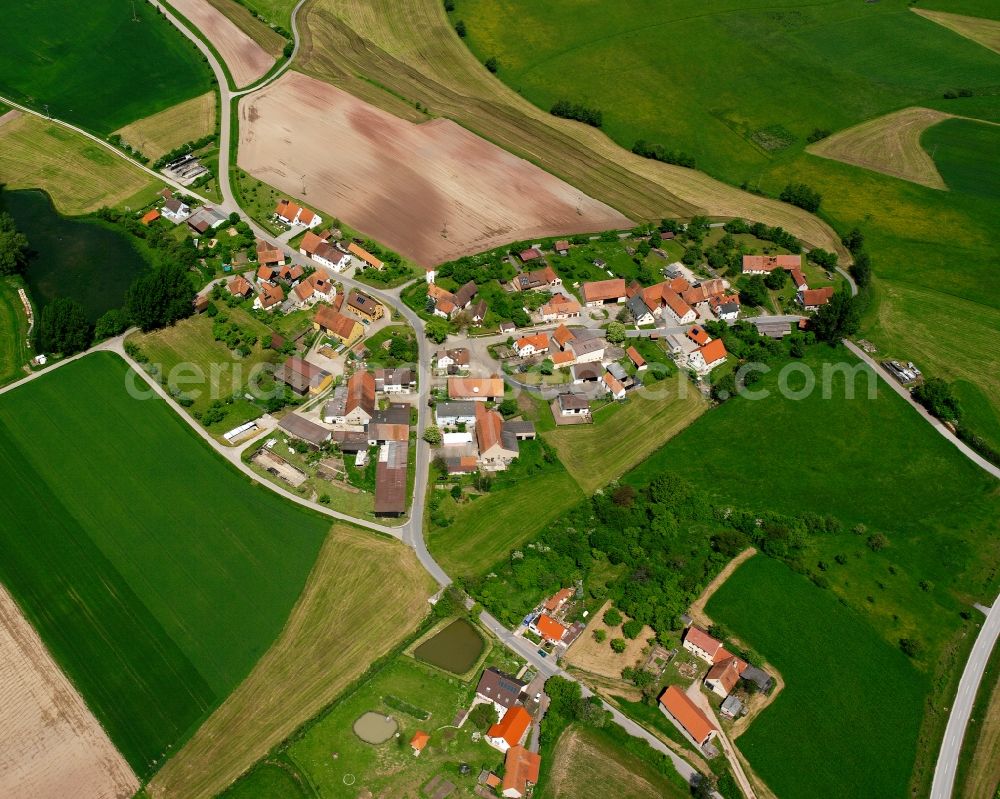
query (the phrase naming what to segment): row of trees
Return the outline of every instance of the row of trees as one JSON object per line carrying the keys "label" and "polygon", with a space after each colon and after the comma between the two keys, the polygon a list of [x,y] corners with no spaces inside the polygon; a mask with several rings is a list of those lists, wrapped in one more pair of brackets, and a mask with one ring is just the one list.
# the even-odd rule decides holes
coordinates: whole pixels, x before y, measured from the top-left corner
{"label": "row of trees", "polygon": [[23,273],[28,263],[29,249],[29,244],[25,235],[18,230],[12,217],[7,212],[0,212],[0,276],[5,276]]}
{"label": "row of trees", "polygon": [[684,152],[667,149],[661,145],[638,139],[632,147],[632,152],[646,158],[689,168],[696,168],[696,160],[694,156]]}
{"label": "row of trees", "polygon": [[564,99],[554,103],[549,112],[555,116],[579,121],[597,128],[602,127],[603,121],[603,117],[602,112],[598,109],[585,106],[579,103],[573,103]]}

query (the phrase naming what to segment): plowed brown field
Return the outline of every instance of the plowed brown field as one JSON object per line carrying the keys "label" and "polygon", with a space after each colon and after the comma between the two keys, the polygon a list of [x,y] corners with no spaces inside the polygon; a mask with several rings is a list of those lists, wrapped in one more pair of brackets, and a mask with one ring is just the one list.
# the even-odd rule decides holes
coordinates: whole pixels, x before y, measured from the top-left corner
{"label": "plowed brown field", "polygon": [[425,266],[486,250],[514,240],[632,226],[625,216],[527,161],[513,155],[443,118],[417,125],[398,118],[335,87],[292,71],[270,86],[241,100],[239,166],[260,179],[335,216]]}
{"label": "plowed brown field", "polygon": [[251,84],[269,71],[275,62],[275,58],[264,50],[261,46],[240,29],[228,18],[206,0],[170,0],[170,4],[197,28],[212,44],[224,60],[237,86],[241,87]]}

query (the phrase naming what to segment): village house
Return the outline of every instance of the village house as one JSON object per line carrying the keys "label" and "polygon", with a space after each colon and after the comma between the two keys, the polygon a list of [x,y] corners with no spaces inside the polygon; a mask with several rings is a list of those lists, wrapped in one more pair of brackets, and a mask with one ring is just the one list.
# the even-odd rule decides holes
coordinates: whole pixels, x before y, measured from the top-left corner
{"label": "village house", "polygon": [[381,271],[384,267],[384,263],[366,250],[353,242],[348,245],[347,250],[361,268],[370,268]]}
{"label": "village house", "polygon": [[429,741],[430,735],[426,732],[421,730],[417,730],[411,739],[410,746],[414,756],[419,756]]}
{"label": "village house", "polygon": [[187,224],[193,231],[199,235],[203,235],[212,229],[218,228],[227,221],[227,217],[222,214],[215,209],[208,206],[203,206],[196,211],[187,218]]}
{"label": "village house", "polygon": [[575,589],[571,588],[562,588],[557,592],[546,600],[543,605],[545,611],[551,614],[559,613],[567,602],[575,596]]}
{"label": "village house", "polygon": [[776,269],[790,270],[794,268],[801,268],[801,256],[797,255],[744,255],[742,259],[742,273],[746,275],[765,275]]}
{"label": "village house", "polygon": [[623,400],[626,396],[626,390],[620,381],[613,375],[609,372],[605,372],[602,378],[607,391],[615,400]]}
{"label": "village house", "polygon": [[473,324],[480,325],[483,323],[488,312],[488,306],[485,300],[479,300],[479,301],[471,305],[468,311],[470,320]]}
{"label": "village house", "polygon": [[435,355],[435,364],[438,369],[448,369],[453,366],[464,369],[469,367],[471,363],[471,354],[469,350],[465,348],[460,348],[446,349],[442,348],[437,351]]}
{"label": "village house", "polygon": [[532,787],[538,781],[540,768],[540,755],[527,750],[524,746],[519,745],[508,748],[505,759],[504,774],[501,786],[502,796],[511,799],[520,799],[527,796]]}
{"label": "village house", "polygon": [[408,421],[400,424],[374,421],[374,415],[373,420],[368,424],[367,431],[367,435],[368,441],[371,446],[384,444],[390,441],[405,442],[409,441],[409,426]]}
{"label": "village house", "polygon": [[380,368],[375,370],[375,379],[376,391],[388,394],[408,393],[416,389],[416,376],[413,370],[409,368]]}
{"label": "village house", "polygon": [[702,302],[710,301],[714,297],[724,294],[726,290],[726,283],[721,279],[704,280],[696,286],[690,287],[680,293],[683,300],[692,306]]}
{"label": "village house", "polygon": [[626,350],[626,354],[634,366],[637,372],[645,370],[647,367],[645,360],[634,346],[629,346]]}
{"label": "village house", "polygon": [[190,207],[176,198],[170,197],[164,203],[161,209],[162,215],[173,222],[178,223],[185,220],[190,213]]}
{"label": "village house", "polygon": [[518,256],[522,263],[526,263],[532,261],[543,258],[543,253],[536,247],[532,247],[520,252]]}
{"label": "village house", "polygon": [[499,401],[503,398],[504,388],[504,380],[498,377],[480,378],[453,377],[448,379],[448,390],[449,400]]}
{"label": "village house", "polygon": [[327,430],[319,425],[295,413],[291,413],[282,418],[278,426],[291,437],[304,441],[314,449],[318,449],[331,440],[331,431]]}
{"label": "village house", "polygon": [[563,393],[558,395],[557,400],[560,415],[565,417],[576,416],[585,416],[590,414],[590,404],[588,399],[582,395],[571,393]]}
{"label": "village house", "polygon": [[549,349],[549,337],[544,333],[538,333],[518,339],[514,344],[514,348],[518,356],[523,358],[535,355],[548,353]]}
{"label": "village house", "polygon": [[285,293],[281,286],[265,282],[261,284],[261,293],[255,298],[253,306],[256,309],[270,311],[281,304],[285,298]]}
{"label": "village house", "polygon": [[723,295],[718,297],[714,297],[709,300],[710,307],[714,315],[719,319],[723,321],[736,321],[739,316],[741,306],[738,294],[732,295]]}
{"label": "village house", "polygon": [[289,226],[298,225],[311,229],[322,224],[322,217],[310,210],[300,206],[296,203],[287,199],[281,199],[277,205],[275,211],[275,215],[279,221]]}
{"label": "village house", "polygon": [[340,313],[329,306],[323,305],[318,308],[313,320],[314,329],[334,338],[344,345],[349,346],[362,336],[363,332],[362,325],[355,319]]}
{"label": "village house", "polygon": [[480,701],[492,704],[499,716],[505,713],[509,709],[520,703],[521,695],[526,687],[525,683],[495,668],[491,667],[484,669],[476,689],[476,698]]}
{"label": "village house", "polygon": [[381,517],[402,515],[406,509],[406,494],[408,451],[408,441],[388,441],[379,448],[376,470],[376,477],[374,511],[376,516]]}
{"label": "village house", "polygon": [[475,433],[479,452],[479,461],[482,467],[489,471],[504,471],[519,454],[517,437],[513,433],[504,430],[503,417],[496,411],[486,409],[484,404],[476,403]]}
{"label": "village house", "polygon": [[297,356],[291,356],[275,371],[275,380],[283,383],[299,396],[308,394],[316,395],[326,390],[332,382],[333,378],[330,373],[315,365]]}
{"label": "village house", "polygon": [[569,298],[562,294],[554,294],[549,302],[542,305],[539,309],[539,314],[542,322],[546,322],[576,318],[580,317],[581,313],[581,307],[579,303]]}
{"label": "village house", "polygon": [[722,642],[695,626],[689,626],[685,632],[682,643],[683,648],[709,664],[714,664],[720,650],[725,651]]}
{"label": "village house", "polygon": [[546,641],[562,646],[566,645],[565,639],[570,634],[570,629],[549,615],[542,613],[528,626],[530,630],[540,636]]}
{"label": "village house", "polygon": [[691,368],[700,374],[705,374],[725,362],[727,356],[727,352],[721,339],[713,339],[700,346],[687,357]]}
{"label": "village house", "polygon": [[571,373],[574,384],[596,383],[601,381],[604,371],[600,364],[590,363],[585,363],[581,364],[574,364],[571,368]]}
{"label": "village house", "polygon": [[792,285],[795,287],[796,291],[802,291],[808,288],[808,283],[801,269],[797,267],[794,267],[788,271],[792,281]]}
{"label": "village house", "polygon": [[552,334],[552,340],[560,350],[565,350],[568,345],[576,338],[575,334],[564,324],[560,324]]}
{"label": "village house", "polygon": [[815,289],[807,289],[798,291],[796,297],[797,302],[807,311],[816,311],[822,306],[827,304],[834,294],[834,288],[831,286]]}
{"label": "village house", "polygon": [[311,258],[316,262],[337,272],[343,272],[350,264],[350,257],[347,252],[336,245],[330,243],[319,235],[310,231],[305,234],[299,246],[299,252]]}
{"label": "village house", "polygon": [[655,324],[655,317],[653,312],[646,303],[645,298],[641,292],[635,294],[627,300],[626,305],[636,327]]}
{"label": "village house", "polygon": [[438,300],[434,307],[433,314],[439,317],[450,320],[457,311],[458,309],[452,299],[443,297]]}
{"label": "village house", "polygon": [[436,424],[440,427],[454,427],[461,424],[470,425],[475,424],[476,416],[476,409],[480,404],[473,401],[455,401],[453,402],[439,402],[434,406]]}
{"label": "village house", "polygon": [[375,397],[376,393],[374,376],[371,372],[358,370],[347,379],[346,403],[341,424],[364,427],[370,422],[375,411],[376,405]]}
{"label": "village house", "polygon": [[675,685],[670,685],[659,698],[659,706],[661,711],[678,726],[700,748],[711,742],[717,734],[717,730],[711,722],[685,693]]}
{"label": "village house", "polygon": [[581,291],[585,305],[589,307],[598,307],[603,305],[624,303],[626,299],[626,285],[624,279],[620,278],[582,283]]}
{"label": "village house", "polygon": [[236,275],[227,282],[227,289],[232,295],[246,298],[253,294],[253,286],[243,275]]}
{"label": "village house", "polygon": [[714,693],[723,699],[727,698],[732,692],[739,682],[741,673],[747,666],[746,662],[735,656],[730,656],[714,664],[709,670],[704,680],[705,685]]}
{"label": "village house", "polygon": [[686,336],[698,346],[701,346],[711,341],[711,338],[702,326],[694,325],[686,331]]}
{"label": "village house", "polygon": [[285,255],[280,249],[261,239],[257,239],[256,244],[256,251],[258,264],[263,266],[276,267],[282,266],[286,263],[286,259]]}
{"label": "village house", "polygon": [[314,295],[319,298],[330,300],[335,294],[335,290],[334,286],[328,278],[318,270],[309,275],[306,279],[313,291]]}
{"label": "village house", "polygon": [[453,302],[458,309],[465,310],[470,304],[477,292],[477,287],[474,281],[470,280],[465,284],[455,293]]}
{"label": "village house", "polygon": [[517,290],[522,291],[535,290],[550,287],[558,286],[563,283],[551,266],[547,265],[540,269],[529,272],[519,274],[514,279],[514,286]]}
{"label": "village house", "polygon": [[557,240],[553,246],[554,251],[561,256],[567,256],[571,245],[569,241],[565,240]]}
{"label": "village house", "polygon": [[665,307],[669,314],[677,324],[688,324],[693,322],[697,319],[697,315],[695,311],[680,295],[669,289],[663,292],[663,298]]}
{"label": "village house", "polygon": [[531,717],[523,706],[517,705],[507,709],[500,721],[489,728],[485,736],[486,742],[491,746],[505,753],[512,747],[517,746],[523,742],[525,738],[531,723]]}
{"label": "village house", "polygon": [[373,322],[381,318],[384,313],[384,309],[381,304],[369,296],[361,292],[355,290],[348,296],[347,303],[347,309],[363,319]]}
{"label": "village house", "polygon": [[579,364],[599,362],[604,358],[605,346],[604,340],[596,337],[583,339],[575,336],[571,341],[568,342],[567,347],[573,354],[575,362]]}
{"label": "village house", "polygon": [[255,275],[258,284],[268,283],[273,282],[276,275],[276,270],[270,266],[262,265],[257,268]]}

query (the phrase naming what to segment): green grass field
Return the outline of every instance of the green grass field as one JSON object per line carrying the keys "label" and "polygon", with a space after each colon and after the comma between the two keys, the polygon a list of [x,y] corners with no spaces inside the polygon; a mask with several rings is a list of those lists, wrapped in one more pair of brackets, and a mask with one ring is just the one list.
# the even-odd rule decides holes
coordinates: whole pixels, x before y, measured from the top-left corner
{"label": "green grass field", "polygon": [[17,288],[23,284],[15,277],[0,278],[0,330],[4,331],[0,339],[0,386],[24,376],[23,366],[31,359],[32,353],[27,341],[28,323]]}
{"label": "green grass field", "polygon": [[1000,166],[995,159],[983,158],[984,153],[995,153],[1000,151],[1000,126],[961,119],[949,119],[929,128],[922,136],[921,143],[924,149],[931,154],[939,171],[951,190],[971,195],[1000,199]]}
{"label": "green grass field", "polygon": [[737,569],[707,604],[706,612],[767,658],[783,676],[786,688],[736,742],[762,780],[782,799],[822,796],[884,797],[906,795],[928,682],[898,649],[888,644],[857,614],[777,561],[758,555]]}
{"label": "green grass field", "polygon": [[[689,479],[710,489],[720,501],[731,501],[744,507],[798,514],[809,512],[836,517],[843,523],[843,532],[810,536],[800,559],[803,568],[821,574],[834,594],[865,619],[890,647],[904,637],[916,637],[926,645],[925,654],[914,663],[933,687],[933,707],[946,706],[951,700],[960,652],[968,633],[959,615],[975,601],[991,602],[998,589],[994,564],[1000,559],[1000,495],[996,481],[962,456],[884,383],[878,385],[877,400],[867,399],[865,378],[857,379],[857,399],[844,399],[844,377],[831,381],[831,399],[823,399],[819,388],[810,398],[794,401],[776,394],[777,374],[772,372],[760,385],[773,393],[760,401],[736,398],[706,414],[624,478],[639,485],[666,469],[679,469]],[[936,752],[943,721],[941,714],[930,715],[921,733],[915,780],[920,793]],[[823,361],[856,363],[844,350],[814,349],[804,361],[822,379]],[[890,543],[878,553],[870,550],[865,541],[875,531],[884,534]]]}
{"label": "green grass field", "polygon": [[4,46],[0,52],[0,93],[41,111],[48,105],[48,114],[104,135],[123,125],[204,93],[212,86],[211,73],[194,46],[148,3],[136,2],[133,8],[123,3],[82,4],[68,0],[48,0],[44,3],[23,3],[6,8]]}
{"label": "green grass field", "polygon": [[[657,399],[634,395],[624,403],[615,403],[595,411],[593,424],[562,426],[543,434],[546,441],[555,448],[561,461],[586,494],[610,483],[641,462],[674,435],[699,417],[708,407],[707,401],[687,380],[686,376],[678,376],[651,385],[650,392],[661,391],[670,395]],[[678,396],[677,385],[684,385],[685,396]]]}
{"label": "green grass field", "polygon": [[442,501],[442,511],[452,520],[449,526],[442,528],[431,527],[427,539],[428,547],[445,570],[454,576],[477,575],[518,546],[534,537],[540,530],[582,499],[583,494],[576,482],[560,463],[540,465],[540,449],[535,441],[520,442],[522,462],[506,473],[499,473],[491,492],[457,506],[449,496]]}
{"label": "green grass field", "polygon": [[0,522],[0,575],[55,657],[137,773],[148,777],[167,751],[183,742],[205,716],[232,691],[277,636],[311,569],[329,523],[250,484],[209,451],[160,399],[134,400],[126,391],[131,372],[117,356],[99,352],[0,397],[0,472],[10,498]]}

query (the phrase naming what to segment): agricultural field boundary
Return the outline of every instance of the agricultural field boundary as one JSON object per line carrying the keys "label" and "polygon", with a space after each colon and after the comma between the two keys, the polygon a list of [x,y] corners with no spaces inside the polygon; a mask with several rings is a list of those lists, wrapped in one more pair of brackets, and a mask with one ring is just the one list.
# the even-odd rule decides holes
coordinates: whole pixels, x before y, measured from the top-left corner
{"label": "agricultural field boundary", "polygon": [[921,135],[928,128],[946,119],[953,118],[951,114],[920,107],[911,107],[876,118],[838,132],[807,147],[806,151],[816,156],[842,162],[944,191],[949,189],[931,157],[921,146]]}
{"label": "agricultural field boundary", "polygon": [[1000,21],[990,19],[911,7],[911,11],[993,51],[1000,54]]}
{"label": "agricultural field boundary", "polygon": [[115,131],[123,140],[149,158],[155,160],[179,146],[214,132],[216,119],[216,97],[214,92],[207,93],[147,117],[135,121]]}

